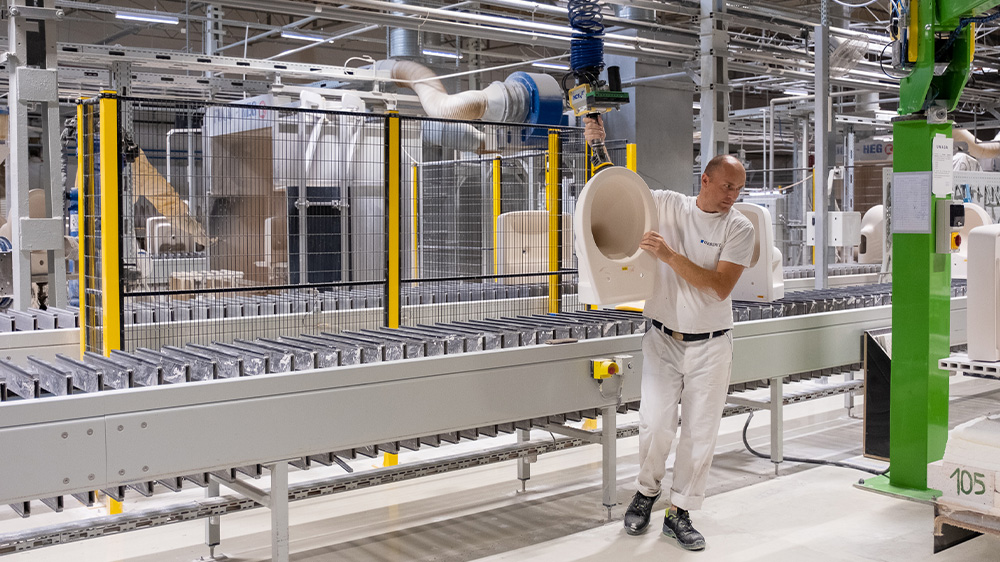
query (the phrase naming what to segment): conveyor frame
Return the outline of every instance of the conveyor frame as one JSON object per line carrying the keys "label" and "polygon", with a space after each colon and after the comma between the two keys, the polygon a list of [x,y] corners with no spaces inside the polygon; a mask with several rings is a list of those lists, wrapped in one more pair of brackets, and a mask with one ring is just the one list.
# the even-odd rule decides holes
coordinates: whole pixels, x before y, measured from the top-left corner
{"label": "conveyor frame", "polygon": [[[578,341],[563,345],[547,345],[440,356],[282,374],[10,402],[0,407],[0,443],[6,449],[23,453],[1,459],[0,503],[9,504],[247,465],[266,464],[378,443],[417,439],[423,436],[583,410],[601,409],[606,427],[612,426],[619,405],[639,400],[641,334]],[[892,307],[883,306],[740,323],[735,327],[733,384],[764,379],[771,380],[772,460],[781,460],[781,380],[787,375],[860,363],[862,331],[887,325]],[[614,381],[624,383],[619,403],[617,389],[600,389],[590,375],[591,358],[633,354],[632,369]],[[604,504],[614,505],[614,438],[601,439],[604,450]],[[952,299],[952,327],[964,328],[965,297]],[[370,404],[383,404],[394,416],[373,420]],[[956,328],[952,343],[964,342],[964,333]],[[246,419],[269,420],[263,424],[242,423]]]}

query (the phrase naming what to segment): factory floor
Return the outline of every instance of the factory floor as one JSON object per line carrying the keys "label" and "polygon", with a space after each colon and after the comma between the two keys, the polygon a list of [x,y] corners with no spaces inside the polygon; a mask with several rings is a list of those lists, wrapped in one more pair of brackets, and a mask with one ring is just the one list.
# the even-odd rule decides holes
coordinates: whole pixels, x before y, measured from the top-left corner
{"label": "factory floor", "polygon": [[[692,514],[696,527],[706,535],[708,548],[700,553],[685,552],[659,532],[665,501],[658,502],[651,527],[642,537],[628,537],[622,529],[621,518],[634,489],[637,438],[618,441],[618,504],[609,522],[600,501],[600,447],[589,446],[542,456],[532,467],[532,477],[522,494],[513,463],[502,463],[290,504],[292,560],[299,562],[342,561],[606,561],[629,560],[766,561],[1000,561],[1000,537],[981,537],[932,555],[932,508],[928,505],[881,495],[853,487],[866,474],[852,469],[783,463],[776,476],[773,463],[747,454],[739,437],[746,415],[724,419],[704,508]],[[43,549],[4,558],[13,562],[173,562],[189,562],[209,553],[203,545],[204,521],[179,524]],[[848,416],[842,395],[785,407],[785,454],[860,462],[861,407]],[[269,514],[259,509],[223,517],[221,553],[231,561],[256,562],[270,559]],[[1000,411],[1000,383],[959,377],[952,379],[951,421],[953,425],[986,413]],[[400,454],[400,463],[502,443],[500,439]],[[26,521],[0,514],[0,533],[49,523],[68,514],[39,514]],[[761,413],[753,420],[749,441],[758,449],[767,451],[767,414]],[[197,489],[175,495],[163,494],[158,501],[198,497]],[[294,482],[318,477],[318,470],[292,474]],[[127,502],[126,509],[140,508],[154,499]],[[375,459],[353,461],[358,469],[370,467]],[[534,431],[533,438],[550,438],[547,432]]]}

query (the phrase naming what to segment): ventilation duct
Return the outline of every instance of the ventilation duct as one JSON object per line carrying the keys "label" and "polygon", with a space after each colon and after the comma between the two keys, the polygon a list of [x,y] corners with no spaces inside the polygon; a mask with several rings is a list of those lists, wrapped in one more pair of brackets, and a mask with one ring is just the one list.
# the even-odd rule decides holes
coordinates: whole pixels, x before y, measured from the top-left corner
{"label": "ventilation duct", "polygon": [[656,22],[655,10],[650,9],[638,8],[634,6],[613,5],[616,16],[620,18],[639,22],[654,23]]}
{"label": "ventilation duct", "polygon": [[971,132],[965,129],[955,128],[953,131],[953,140],[959,142],[965,142],[968,146],[968,153],[972,156],[981,159],[990,159],[1000,157],[1000,142],[979,142]]}
{"label": "ventilation duct", "polygon": [[389,70],[391,78],[401,87],[409,88],[416,92],[427,115],[436,118],[541,124],[559,124],[562,118],[562,91],[555,78],[545,74],[515,72],[503,82],[496,81],[483,90],[473,90],[449,94],[434,72],[421,64],[410,61],[387,60],[376,63],[375,70]]}
{"label": "ventilation duct", "polygon": [[[400,28],[389,28],[387,38],[388,50],[387,54],[389,58],[398,59],[422,59],[422,52],[420,42],[420,31]],[[392,0],[393,3],[400,4],[405,4],[405,0]],[[405,14],[394,12],[394,15],[403,15]]]}

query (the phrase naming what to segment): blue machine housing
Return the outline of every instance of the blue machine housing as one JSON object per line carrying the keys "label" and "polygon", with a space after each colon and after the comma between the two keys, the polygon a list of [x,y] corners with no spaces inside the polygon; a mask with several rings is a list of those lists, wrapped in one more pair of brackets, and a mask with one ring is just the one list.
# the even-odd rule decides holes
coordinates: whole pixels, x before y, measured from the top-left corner
{"label": "blue machine housing", "polygon": [[[505,81],[521,84],[527,89],[530,97],[528,114],[525,119],[525,123],[544,125],[565,125],[569,122],[563,112],[563,98],[561,89],[557,86],[553,87],[540,86],[535,77],[544,77],[555,82],[549,75],[529,73],[520,71],[510,75]],[[543,128],[525,128],[522,132],[522,142],[529,143],[538,143],[547,138],[548,131]]]}

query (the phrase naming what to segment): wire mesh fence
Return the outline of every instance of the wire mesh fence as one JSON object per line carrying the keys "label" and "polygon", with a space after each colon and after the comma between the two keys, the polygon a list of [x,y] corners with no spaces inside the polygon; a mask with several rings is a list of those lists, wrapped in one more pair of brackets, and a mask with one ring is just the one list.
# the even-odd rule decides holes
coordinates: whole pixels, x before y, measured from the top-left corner
{"label": "wire mesh fence", "polygon": [[80,182],[78,196],[78,229],[81,241],[80,248],[81,259],[80,292],[81,322],[84,327],[83,345],[87,350],[99,352],[104,348],[102,284],[101,229],[100,213],[101,181],[101,168],[98,160],[99,148],[99,107],[96,99],[79,104],[77,115],[78,124],[77,163]]}
{"label": "wire mesh fence", "polygon": [[576,280],[572,231],[573,201],[585,183],[581,132],[568,128],[545,128],[505,124],[475,124],[406,117],[402,130],[425,139],[440,136],[444,143],[423,145],[423,161],[412,161],[405,220],[411,226],[406,270],[412,274],[405,280],[403,322],[409,324],[539,314],[576,307],[564,296],[575,295]]}
{"label": "wire mesh fence", "polygon": [[[121,349],[128,350],[192,343],[230,342],[270,337],[340,332],[448,321],[537,314],[578,309],[572,227],[573,202],[586,181],[582,133],[578,129],[463,122],[267,105],[197,103],[117,97],[119,116],[121,229],[117,241],[121,251],[120,296]],[[85,248],[91,248],[102,219],[84,199],[82,215]],[[87,293],[100,300],[101,278],[87,278]],[[88,254],[87,271],[100,273],[99,256]]]}

